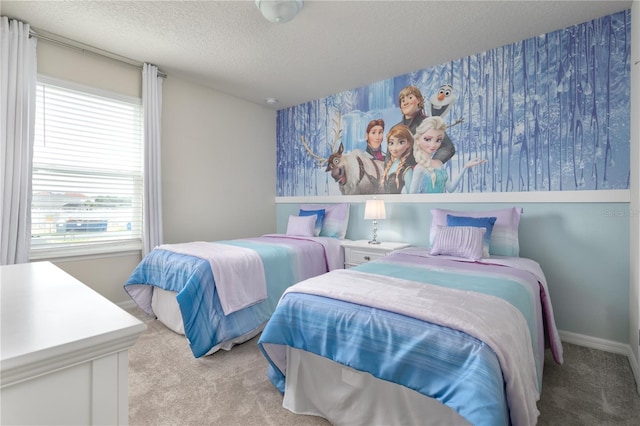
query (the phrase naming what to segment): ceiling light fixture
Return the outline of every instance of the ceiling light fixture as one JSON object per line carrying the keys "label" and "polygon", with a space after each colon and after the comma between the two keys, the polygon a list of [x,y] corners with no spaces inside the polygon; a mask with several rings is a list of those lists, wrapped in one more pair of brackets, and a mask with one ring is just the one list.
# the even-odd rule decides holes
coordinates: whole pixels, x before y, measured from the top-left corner
{"label": "ceiling light fixture", "polygon": [[278,100],[275,98],[269,98],[265,99],[265,101],[267,104],[272,106],[278,103]]}
{"label": "ceiling light fixture", "polygon": [[272,23],[285,23],[291,21],[299,12],[303,6],[303,0],[256,0],[255,3],[257,7],[265,18]]}

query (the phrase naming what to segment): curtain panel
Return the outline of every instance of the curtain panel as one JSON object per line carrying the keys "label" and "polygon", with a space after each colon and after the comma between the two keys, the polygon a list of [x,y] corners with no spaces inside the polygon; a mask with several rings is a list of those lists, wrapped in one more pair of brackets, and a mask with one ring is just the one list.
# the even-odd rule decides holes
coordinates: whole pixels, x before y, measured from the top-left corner
{"label": "curtain panel", "polygon": [[31,225],[30,208],[32,195],[31,174],[35,121],[35,99],[37,75],[36,39],[29,36],[30,25],[1,16],[0,29],[0,45],[1,113],[0,134],[1,140],[0,165],[0,266],[28,262],[31,236]]}
{"label": "curtain panel", "polygon": [[161,124],[162,102],[162,90],[163,78],[158,75],[158,67],[145,63],[143,67],[143,91],[142,96],[144,115],[144,186],[143,221],[144,225],[143,240],[143,255],[145,255],[156,246],[162,244],[163,237],[162,228],[162,205],[161,182]]}

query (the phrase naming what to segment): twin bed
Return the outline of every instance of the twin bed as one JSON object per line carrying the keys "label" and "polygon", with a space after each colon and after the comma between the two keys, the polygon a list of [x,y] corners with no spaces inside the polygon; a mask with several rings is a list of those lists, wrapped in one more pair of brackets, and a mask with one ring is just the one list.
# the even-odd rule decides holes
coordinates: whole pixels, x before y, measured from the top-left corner
{"label": "twin bed", "polygon": [[185,335],[195,358],[209,355],[221,349],[228,350],[234,345],[247,341],[260,333],[286,288],[305,279],[343,267],[344,258],[340,243],[346,233],[350,205],[342,203],[333,205],[302,205],[298,215],[290,217],[286,233],[266,235],[260,237],[211,242],[193,242],[158,246],[144,257],[124,285],[124,289],[141,309],[148,314],[154,316],[166,326],[177,333]]}
{"label": "twin bed", "polygon": [[535,425],[539,414],[536,405],[541,389],[545,347],[549,347],[556,362],[562,363],[562,346],[557,332],[545,277],[538,264],[532,260],[519,257],[518,228],[521,209],[505,209],[488,212],[457,212],[434,209],[429,247],[412,247],[396,251],[383,258],[345,270],[338,270],[306,280],[288,288],[260,337],[258,345],[269,362],[268,375],[274,386],[284,394],[283,406],[294,413],[321,416],[334,424]]}
{"label": "twin bed", "polygon": [[[217,246],[210,258],[197,256],[190,244],[173,247],[161,246],[145,257],[124,287],[143,310],[157,317],[175,331],[186,334],[195,357],[206,355],[261,334],[258,345],[268,362],[268,378],[283,395],[283,406],[295,413],[322,416],[334,424],[441,424],[534,425],[537,421],[536,402],[540,396],[545,348],[550,348],[556,362],[562,363],[562,348],[556,327],[544,273],[535,261],[519,257],[518,226],[522,209],[515,208],[484,212],[461,212],[433,209],[431,233],[424,247],[409,247],[351,269],[343,269],[340,242],[346,233],[348,204],[326,216],[337,205],[301,206],[300,216],[290,216],[286,235],[267,235],[263,237],[204,244]],[[228,246],[246,256],[248,251],[258,253],[265,270],[266,292],[255,300],[233,299],[238,310],[226,314],[218,282],[227,274],[212,258],[223,255],[224,263],[235,263],[223,251]],[[252,268],[241,262],[243,274]],[[343,218],[337,227],[336,216]]]}

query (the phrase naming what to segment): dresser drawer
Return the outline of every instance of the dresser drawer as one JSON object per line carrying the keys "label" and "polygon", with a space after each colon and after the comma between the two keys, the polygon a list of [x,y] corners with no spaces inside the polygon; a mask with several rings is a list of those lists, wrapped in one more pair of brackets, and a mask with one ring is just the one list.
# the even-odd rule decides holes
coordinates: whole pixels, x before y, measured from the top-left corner
{"label": "dresser drawer", "polygon": [[383,257],[395,250],[408,247],[409,243],[391,242],[383,242],[379,244],[369,244],[367,240],[359,240],[355,241],[346,241],[342,242],[342,246],[344,249],[344,265],[346,269],[360,264],[369,262]]}
{"label": "dresser drawer", "polygon": [[368,262],[385,256],[387,253],[378,251],[374,252],[365,250],[351,249],[349,259],[350,263],[357,264]]}

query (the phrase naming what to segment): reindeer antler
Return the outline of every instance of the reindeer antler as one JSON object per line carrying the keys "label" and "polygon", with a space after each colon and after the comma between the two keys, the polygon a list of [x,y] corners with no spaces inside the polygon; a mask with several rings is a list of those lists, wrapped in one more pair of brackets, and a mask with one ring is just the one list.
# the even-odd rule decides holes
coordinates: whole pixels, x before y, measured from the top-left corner
{"label": "reindeer antler", "polygon": [[[342,130],[343,132],[341,121],[342,120],[341,113],[338,113],[337,118],[333,119],[334,127],[333,131],[334,133],[334,140],[333,144],[327,142],[327,145],[330,151],[330,155],[336,152],[341,138]],[[325,158],[314,153],[309,146],[304,136],[300,136],[300,139],[304,147],[307,152],[316,162],[319,167],[325,164],[329,159],[329,157]]]}
{"label": "reindeer antler", "polygon": [[339,112],[336,119],[331,119],[334,124],[334,140],[333,145],[330,145],[330,152],[332,153],[336,152],[337,147],[339,142],[341,138],[342,131],[343,131],[341,122],[342,118],[342,116],[340,112]]}
{"label": "reindeer antler", "polygon": [[328,161],[328,157],[326,158],[320,156],[316,154],[311,150],[306,141],[304,137],[305,136],[300,136],[300,139],[304,147],[307,152],[316,162],[318,166],[321,166]]}

